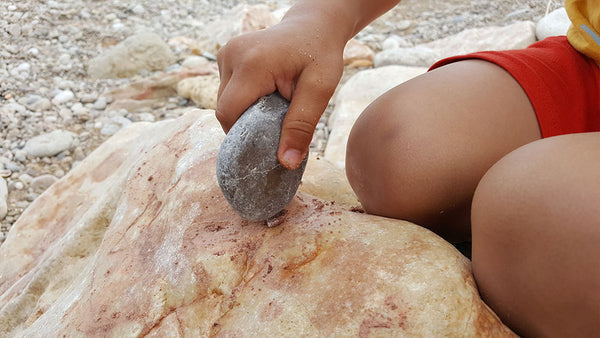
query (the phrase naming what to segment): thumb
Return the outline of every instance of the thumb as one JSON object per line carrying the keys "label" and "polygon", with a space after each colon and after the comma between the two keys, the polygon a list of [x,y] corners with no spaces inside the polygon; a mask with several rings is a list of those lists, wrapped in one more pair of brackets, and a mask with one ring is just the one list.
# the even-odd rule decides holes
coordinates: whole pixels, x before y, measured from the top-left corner
{"label": "thumb", "polygon": [[317,74],[304,72],[300,76],[293,94],[289,109],[283,122],[278,152],[278,158],[280,163],[288,169],[292,170],[298,168],[308,151],[316,125],[327,106],[337,84],[337,80],[333,84],[327,83]]}

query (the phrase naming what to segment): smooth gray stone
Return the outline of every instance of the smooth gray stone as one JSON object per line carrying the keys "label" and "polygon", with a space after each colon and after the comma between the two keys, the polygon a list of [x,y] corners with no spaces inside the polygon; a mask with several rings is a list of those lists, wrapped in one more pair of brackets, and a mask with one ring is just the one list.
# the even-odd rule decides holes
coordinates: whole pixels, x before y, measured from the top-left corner
{"label": "smooth gray stone", "polygon": [[217,160],[217,177],[218,183],[225,197],[234,210],[243,218],[253,221],[263,221],[275,216],[287,206],[294,196],[300,183],[307,161],[308,155],[303,161],[299,168],[295,170],[288,170],[278,162],[277,154],[282,124],[289,105],[288,101],[282,97],[277,92],[261,98],[248,108],[231,129],[222,143]]}

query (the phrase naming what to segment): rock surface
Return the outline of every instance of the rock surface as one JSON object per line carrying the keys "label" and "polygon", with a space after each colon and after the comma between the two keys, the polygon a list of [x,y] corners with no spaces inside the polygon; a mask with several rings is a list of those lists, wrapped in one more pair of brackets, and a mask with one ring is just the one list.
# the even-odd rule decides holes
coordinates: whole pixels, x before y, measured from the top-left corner
{"label": "rock surface", "polygon": [[180,81],[177,87],[177,94],[182,97],[190,99],[200,107],[207,109],[216,109],[217,96],[220,82],[218,75],[206,75],[204,76],[191,77]]}
{"label": "rock surface", "polygon": [[378,335],[401,336],[514,336],[481,300],[470,272],[469,261],[449,244],[430,232],[410,223],[351,212],[335,203],[303,193],[296,195],[279,227],[269,228],[260,223],[243,221],[229,207],[217,185],[214,168],[222,132],[211,111],[195,110],[174,121],[133,124],[110,139],[39,197],[14,225],[0,251],[0,336],[176,336],[361,336]]}
{"label": "rock surface", "polygon": [[427,69],[419,67],[393,66],[364,70],[357,73],[346,82],[340,89],[336,98],[334,110],[330,116],[329,123],[331,131],[324,154],[326,159],[333,163],[340,168],[345,168],[345,160],[346,148],[348,136],[353,125],[356,120],[365,108],[377,98],[388,90],[404,82],[424,73]]}
{"label": "rock surface", "polygon": [[554,36],[565,35],[567,32],[571,24],[571,22],[564,7],[562,7],[553,11],[539,21],[536,26],[536,36],[538,40],[542,40],[548,37]]}
{"label": "rock surface", "polygon": [[290,103],[276,92],[261,98],[247,109],[230,130],[222,143],[217,161],[217,179],[225,197],[235,211],[245,219],[255,221],[261,221],[266,220],[280,213],[290,202],[298,189],[306,164],[307,157],[296,170],[288,170],[280,164],[277,158],[277,153],[282,125]]}
{"label": "rock surface", "polygon": [[[21,178],[25,174],[34,177],[48,173],[61,178],[126,122],[122,119],[115,124],[112,119],[117,115],[131,121],[158,121],[177,118],[193,107],[194,101],[177,96],[177,83],[184,78],[216,73],[215,48],[204,48],[206,39],[232,31],[232,25],[212,25],[218,21],[229,23],[242,18],[230,10],[243,2],[238,0],[202,1],[179,1],[175,7],[171,0],[158,0],[141,4],[115,1],[50,1],[18,0],[0,8],[0,40],[0,174],[8,183],[8,214],[0,223],[0,242],[25,209],[37,196],[26,183],[24,189],[12,189],[22,185]],[[411,47],[449,36],[471,28],[508,25],[518,21],[539,21],[547,11],[562,7],[562,2],[542,0],[510,0],[500,1],[478,0],[404,0],[389,12],[363,29],[355,38],[375,51],[397,47]],[[128,78],[93,78],[88,75],[90,60],[137,33],[153,31],[169,44],[176,60],[163,71],[142,71]],[[77,133],[80,141],[76,147],[51,157],[25,156],[22,151],[26,141],[38,135],[60,129]],[[329,135],[328,119],[335,106],[333,100],[319,121],[310,147],[312,153],[323,154]],[[278,22],[293,0],[244,0],[245,5],[265,5]],[[371,65],[369,60],[359,60],[345,67],[342,84],[357,71],[352,68]],[[50,101],[62,91],[72,91],[73,98],[67,93],[54,104]]]}
{"label": "rock surface", "polygon": [[128,77],[139,74],[143,70],[149,71],[162,70],[175,62],[175,57],[167,44],[156,34],[147,32],[143,32],[132,36],[126,39],[113,48],[106,51],[102,54],[90,61],[88,72],[92,77],[99,78],[122,77]]}
{"label": "rock surface", "polygon": [[456,55],[460,55],[478,51],[491,50],[497,50],[520,49],[528,46],[536,41],[535,34],[535,24],[531,22],[519,22],[503,27],[489,27],[468,29],[460,33],[427,43],[413,47],[405,48],[401,47],[388,49],[381,52],[376,55],[374,61],[376,67],[395,64],[428,67],[440,59]]}

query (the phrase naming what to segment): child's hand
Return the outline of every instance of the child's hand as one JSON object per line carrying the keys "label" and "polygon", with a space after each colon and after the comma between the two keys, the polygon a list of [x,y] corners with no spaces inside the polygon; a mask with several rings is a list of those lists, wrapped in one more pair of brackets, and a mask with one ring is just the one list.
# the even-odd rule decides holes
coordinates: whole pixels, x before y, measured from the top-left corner
{"label": "child's hand", "polygon": [[243,35],[233,39],[219,51],[218,60],[221,80],[218,97],[216,116],[226,133],[246,109],[260,97],[277,91],[291,102],[289,109],[283,124],[278,154],[279,162],[289,169],[296,169],[307,153],[314,130],[332,95],[340,79],[343,69],[342,51],[348,37],[334,37],[331,27],[331,18],[318,18],[320,14],[312,12],[305,15],[296,15],[268,29]]}

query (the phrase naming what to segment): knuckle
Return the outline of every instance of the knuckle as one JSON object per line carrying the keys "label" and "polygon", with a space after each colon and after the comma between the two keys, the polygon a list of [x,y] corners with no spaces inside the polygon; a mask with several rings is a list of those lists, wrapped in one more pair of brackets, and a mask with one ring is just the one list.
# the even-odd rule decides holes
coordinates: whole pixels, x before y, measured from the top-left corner
{"label": "knuckle", "polygon": [[317,92],[323,93],[323,95],[327,95],[331,96],[334,92],[337,86],[339,80],[338,77],[326,74],[323,72],[313,72],[307,76],[305,80],[308,86],[313,89]]}
{"label": "knuckle", "polygon": [[283,128],[285,133],[287,133],[293,137],[297,139],[310,142],[313,133],[315,128],[316,124],[312,122],[303,120],[293,120],[286,123]]}

